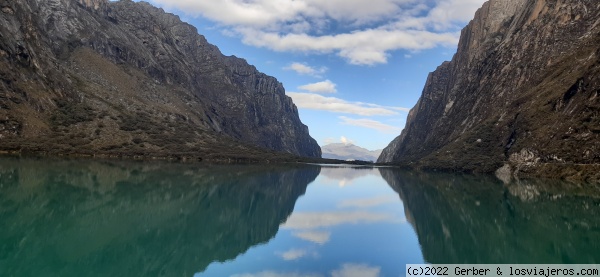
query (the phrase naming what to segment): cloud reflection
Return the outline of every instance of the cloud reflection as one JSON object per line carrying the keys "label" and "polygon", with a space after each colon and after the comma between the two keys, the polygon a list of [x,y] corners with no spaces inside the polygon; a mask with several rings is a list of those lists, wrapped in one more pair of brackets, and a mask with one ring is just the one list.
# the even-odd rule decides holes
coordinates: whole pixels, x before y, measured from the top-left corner
{"label": "cloud reflection", "polygon": [[348,263],[342,265],[341,269],[333,271],[331,276],[334,277],[376,277],[380,276],[380,267],[371,267],[367,265],[363,264],[358,264]]}
{"label": "cloud reflection", "polygon": [[325,167],[325,166],[321,168],[321,176],[325,176],[325,183],[328,180],[337,183],[340,187],[344,187],[350,185],[356,179],[361,177],[365,177],[370,175],[377,176],[381,176],[378,170],[374,170],[371,168],[349,167]]}
{"label": "cloud reflection", "polygon": [[384,204],[397,202],[397,197],[385,195],[385,196],[374,197],[372,198],[352,199],[348,199],[341,201],[338,205],[339,208],[367,208],[372,207],[379,206]]}
{"label": "cloud reflection", "polygon": [[292,260],[296,260],[306,255],[306,251],[301,249],[291,249],[283,253],[281,253],[282,258],[287,261]]}
{"label": "cloud reflection", "polygon": [[282,226],[282,228],[293,229],[302,229],[306,230],[311,229],[315,229],[333,226],[343,224],[358,224],[367,223],[390,222],[400,222],[393,214],[375,212],[361,211],[341,211],[339,212],[301,212],[293,213]]}
{"label": "cloud reflection", "polygon": [[[379,277],[381,269],[380,267],[374,267],[364,264],[349,263],[345,263],[338,269],[331,272],[331,275],[326,275],[333,277]],[[231,275],[231,277],[322,277],[325,275],[314,273],[283,272],[279,272],[270,270],[260,272],[256,273],[247,273]]]}
{"label": "cloud reflection", "polygon": [[294,273],[286,272],[284,273],[272,271],[265,271],[261,272],[252,274],[248,273],[231,275],[231,277],[321,277],[324,275],[309,273]]}
{"label": "cloud reflection", "polygon": [[294,232],[292,235],[301,239],[311,242],[319,244],[324,244],[329,241],[331,234],[331,232],[327,231],[305,231],[303,232]]}

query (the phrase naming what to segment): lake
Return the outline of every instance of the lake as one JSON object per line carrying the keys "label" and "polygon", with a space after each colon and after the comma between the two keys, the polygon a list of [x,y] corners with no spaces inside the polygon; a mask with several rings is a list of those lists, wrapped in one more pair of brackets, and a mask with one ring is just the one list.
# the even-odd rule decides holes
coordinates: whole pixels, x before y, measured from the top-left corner
{"label": "lake", "polygon": [[154,162],[0,158],[0,276],[234,276],[238,277],[319,276],[403,276],[406,263],[600,263],[600,189],[596,186],[553,181],[531,180],[505,184],[494,177],[409,171],[392,168],[304,165],[213,165]]}

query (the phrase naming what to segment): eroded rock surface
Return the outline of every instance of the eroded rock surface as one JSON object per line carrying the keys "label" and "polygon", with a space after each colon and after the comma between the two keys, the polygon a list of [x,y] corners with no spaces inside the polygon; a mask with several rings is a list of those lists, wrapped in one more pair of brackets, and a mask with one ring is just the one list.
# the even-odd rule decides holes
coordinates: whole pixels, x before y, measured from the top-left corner
{"label": "eroded rock surface", "polygon": [[485,3],[461,34],[457,52],[451,61],[441,65],[429,75],[420,100],[410,112],[405,129],[383,152],[378,161],[419,167],[466,171],[492,172],[504,167],[501,173],[505,175],[508,166],[511,173],[520,176],[564,177],[577,179],[600,180],[600,102],[600,4],[596,2],[571,0],[555,1],[492,0]]}
{"label": "eroded rock surface", "polygon": [[320,157],[320,148],[298,116],[297,108],[276,79],[262,73],[242,59],[223,55],[192,27],[175,16],[144,2],[93,0],[31,0],[13,1],[1,0],[0,8],[0,147],[7,151],[98,153],[136,155],[179,155],[199,153],[203,155],[234,155],[247,152],[257,153],[264,149],[310,157]]}

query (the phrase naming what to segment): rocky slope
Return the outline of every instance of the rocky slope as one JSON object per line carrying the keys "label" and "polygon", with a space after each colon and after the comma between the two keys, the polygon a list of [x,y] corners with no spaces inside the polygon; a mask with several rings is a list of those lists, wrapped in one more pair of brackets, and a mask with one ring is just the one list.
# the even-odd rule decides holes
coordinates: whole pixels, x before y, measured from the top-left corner
{"label": "rocky slope", "polygon": [[259,72],[240,58],[224,56],[191,26],[180,21],[178,17],[143,2],[95,0],[27,0],[13,1],[1,0],[0,5],[0,147],[3,151],[121,155],[182,156],[197,156],[201,158],[234,157],[264,158],[264,149],[310,157],[320,157],[320,148],[299,119],[296,106],[284,93],[284,88],[276,79]]}
{"label": "rocky slope", "polygon": [[352,144],[338,143],[330,143],[332,144],[325,145],[321,147],[322,155],[323,158],[331,159],[348,160],[376,161],[380,154],[382,150],[374,150],[372,151]]}
{"label": "rocky slope", "polygon": [[457,52],[450,62],[445,62],[429,75],[420,100],[410,112],[405,129],[383,152],[378,161],[428,168],[468,171],[493,172],[497,170],[506,179],[512,176],[526,176],[567,177],[579,179],[589,178],[599,180],[600,162],[600,3],[592,1],[562,0],[558,1],[492,0],[485,3],[461,34]]}

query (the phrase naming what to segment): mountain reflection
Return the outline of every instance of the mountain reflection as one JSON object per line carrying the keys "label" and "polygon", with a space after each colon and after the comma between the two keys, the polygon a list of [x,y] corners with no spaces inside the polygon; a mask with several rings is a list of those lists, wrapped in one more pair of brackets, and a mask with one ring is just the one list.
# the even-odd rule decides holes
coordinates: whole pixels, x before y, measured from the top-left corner
{"label": "mountain reflection", "polygon": [[1,159],[0,164],[0,258],[0,276],[190,276],[205,269],[211,262],[232,259],[257,244],[263,243],[275,236],[279,227],[292,212],[296,201],[305,192],[306,186],[316,178],[320,170],[317,166],[288,167],[284,166],[206,166],[159,163],[110,162],[15,159]]}
{"label": "mountain reflection", "polygon": [[554,181],[523,182],[506,186],[493,178],[412,172],[381,167],[381,175],[400,196],[405,207],[406,218],[411,224],[417,234],[425,261],[432,264],[487,263],[587,263],[596,264],[600,262],[600,200],[597,187],[589,187]]}

